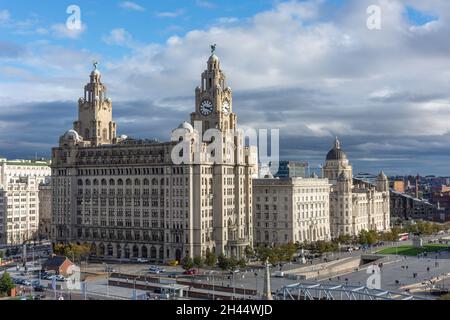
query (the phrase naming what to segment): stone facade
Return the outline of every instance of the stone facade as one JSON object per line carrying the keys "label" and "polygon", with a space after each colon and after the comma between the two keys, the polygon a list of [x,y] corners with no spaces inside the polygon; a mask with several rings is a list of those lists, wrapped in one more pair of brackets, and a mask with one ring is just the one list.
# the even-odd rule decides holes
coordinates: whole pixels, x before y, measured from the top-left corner
{"label": "stone facade", "polygon": [[328,180],[315,178],[308,179],[298,178],[289,178],[283,179],[266,178],[253,180],[254,208],[254,226],[255,230],[254,235],[254,242],[255,246],[264,245],[278,245],[286,243],[309,242],[331,239],[330,230],[329,202],[330,188]]}
{"label": "stone facade", "polygon": [[49,163],[42,161],[16,160],[10,161],[5,159],[0,159],[0,244],[21,244],[26,241],[32,239],[37,233],[39,221],[39,185],[47,180],[51,174]]}
{"label": "stone facade", "polygon": [[382,171],[377,178],[375,184],[353,178],[352,168],[344,151],[342,150],[340,141],[336,139],[334,146],[327,155],[326,162],[323,168],[324,177],[329,179],[332,185],[330,200],[330,212],[331,234],[333,238],[343,235],[357,236],[361,230],[367,230],[386,231],[390,229],[390,207],[389,184],[388,179]]}
{"label": "stone facade", "polygon": [[39,223],[38,234],[40,239],[50,239],[51,229],[51,219],[52,213],[51,209],[52,203],[52,191],[50,183],[44,183],[39,186]]}
{"label": "stone facade", "polygon": [[[112,119],[112,100],[106,97],[106,87],[101,81],[101,73],[96,69],[92,72],[90,82],[85,89],[85,97],[79,100],[79,119],[74,125],[74,129],[67,132],[61,137],[59,147],[53,149],[52,176],[53,201],[52,210],[52,235],[54,242],[78,242],[91,244],[92,255],[105,258],[148,258],[154,261],[180,260],[184,257],[204,255],[209,251],[242,257],[246,247],[253,244],[252,222],[252,174],[255,174],[254,149],[244,147],[243,140],[236,131],[237,117],[233,111],[232,92],[226,85],[226,78],[220,67],[220,60],[213,53],[201,78],[201,86],[195,89],[196,99],[195,111],[191,115],[191,123],[183,123],[171,133],[173,142],[161,142],[146,140],[137,140],[116,136],[116,126]],[[230,149],[223,146],[224,154],[217,160],[203,134],[209,128],[216,128],[224,134],[223,141],[234,140],[236,147]],[[176,163],[173,155],[182,157],[183,161]]]}

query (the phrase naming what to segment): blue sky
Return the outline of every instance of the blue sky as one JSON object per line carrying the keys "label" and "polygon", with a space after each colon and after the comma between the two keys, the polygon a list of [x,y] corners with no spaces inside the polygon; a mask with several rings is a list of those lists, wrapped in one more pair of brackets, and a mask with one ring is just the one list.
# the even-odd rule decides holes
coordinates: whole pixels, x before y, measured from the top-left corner
{"label": "blue sky", "polygon": [[[450,57],[450,2],[443,0],[340,0],[268,1],[264,0],[230,1],[195,0],[189,1],[65,1],[57,0],[19,1],[1,0],[0,5],[0,154],[9,157],[49,156],[51,147],[57,144],[59,136],[69,129],[76,117],[76,102],[82,93],[94,60],[99,60],[104,82],[114,103],[114,114],[121,134],[167,140],[172,128],[188,118],[194,107],[194,89],[198,84],[212,43],[218,43],[217,51],[234,93],[234,108],[242,127],[281,129],[281,158],[310,161],[313,166],[321,163],[335,136],[339,136],[357,171],[413,174],[417,173],[450,175],[447,164],[450,160]],[[83,29],[79,32],[68,32],[64,25],[68,17],[66,10],[71,3],[80,6]],[[371,31],[366,27],[367,7],[374,4],[381,8],[382,30]]]}

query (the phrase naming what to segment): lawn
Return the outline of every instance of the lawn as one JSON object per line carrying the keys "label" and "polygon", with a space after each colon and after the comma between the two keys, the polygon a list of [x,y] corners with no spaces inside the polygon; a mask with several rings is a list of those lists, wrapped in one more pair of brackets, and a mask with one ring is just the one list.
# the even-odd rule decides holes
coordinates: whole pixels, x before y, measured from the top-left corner
{"label": "lawn", "polygon": [[406,245],[402,246],[387,248],[381,250],[376,253],[381,254],[394,254],[410,256],[416,256],[421,253],[426,252],[436,252],[441,250],[448,249],[450,248],[450,245],[440,244],[427,244],[420,248],[416,248],[410,245]]}

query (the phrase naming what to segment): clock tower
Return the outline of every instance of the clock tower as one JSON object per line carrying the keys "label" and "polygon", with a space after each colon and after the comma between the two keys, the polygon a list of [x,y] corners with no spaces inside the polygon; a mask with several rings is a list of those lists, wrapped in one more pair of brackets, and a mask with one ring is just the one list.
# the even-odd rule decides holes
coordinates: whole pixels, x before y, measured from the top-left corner
{"label": "clock tower", "polygon": [[196,88],[195,94],[196,96],[196,108],[195,112],[191,114],[191,121],[193,125],[195,121],[201,121],[203,133],[209,129],[216,128],[222,131],[236,130],[236,115],[233,111],[232,98],[232,91],[230,87],[227,87],[226,77],[220,67],[220,61],[215,52],[216,44],[211,47],[211,55],[207,63],[207,68],[203,73],[201,77],[201,86]]}

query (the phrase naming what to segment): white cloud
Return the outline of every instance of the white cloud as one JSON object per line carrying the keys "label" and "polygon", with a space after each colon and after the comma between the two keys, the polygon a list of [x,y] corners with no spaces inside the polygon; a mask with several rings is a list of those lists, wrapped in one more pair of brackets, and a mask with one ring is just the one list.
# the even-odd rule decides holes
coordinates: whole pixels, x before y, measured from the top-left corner
{"label": "white cloud", "polygon": [[235,17],[221,17],[217,19],[217,22],[220,24],[229,24],[234,23],[238,21],[239,21],[239,19]]}
{"label": "white cloud", "polygon": [[50,29],[51,29],[52,35],[57,38],[63,38],[76,39],[78,38],[86,31],[87,27],[85,24],[82,24],[80,29],[73,29],[67,28],[66,24],[59,23],[61,24],[56,24],[52,25]]}
{"label": "white cloud", "polygon": [[102,40],[106,43],[110,45],[125,46],[132,46],[133,44],[133,40],[132,36],[129,32],[122,28],[117,28],[119,29],[115,29],[111,30],[109,35],[102,38]]}
{"label": "white cloud", "polygon": [[120,7],[127,10],[137,11],[141,12],[146,11],[146,9],[140,5],[134,2],[128,1],[124,1],[119,4]]}
{"label": "white cloud", "polygon": [[10,21],[10,16],[11,18],[10,12],[7,10],[0,10],[0,25],[3,24],[4,24]]}
{"label": "white cloud", "polygon": [[196,5],[201,8],[211,9],[216,7],[216,6],[213,2],[205,0],[196,0]]}
{"label": "white cloud", "polygon": [[180,16],[184,14],[184,9],[179,9],[175,11],[159,12],[155,14],[159,17],[168,18],[175,18]]}

